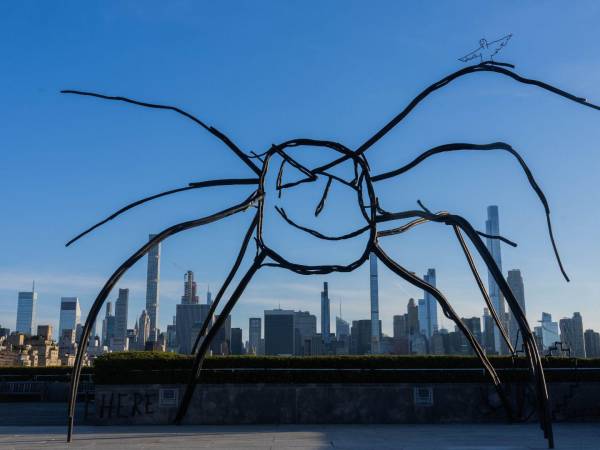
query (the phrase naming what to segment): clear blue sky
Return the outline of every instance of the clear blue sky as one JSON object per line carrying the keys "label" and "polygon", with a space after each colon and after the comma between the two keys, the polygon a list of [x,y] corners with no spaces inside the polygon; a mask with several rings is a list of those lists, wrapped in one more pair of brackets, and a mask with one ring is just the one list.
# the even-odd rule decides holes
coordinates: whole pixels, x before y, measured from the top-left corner
{"label": "clear blue sky", "polygon": [[[59,94],[61,88],[83,89],[180,106],[227,133],[245,151],[263,151],[271,144],[299,136],[339,141],[354,149],[376,131],[426,86],[462,66],[457,58],[474,49],[482,36],[492,40],[511,32],[515,35],[499,59],[516,64],[519,74],[544,80],[600,104],[599,5],[596,1],[560,2],[392,2],[121,2],[4,3],[0,4],[1,80],[0,124],[0,324],[14,329],[17,291],[29,289],[34,278],[39,292],[39,322],[57,324],[60,296],[80,296],[85,314],[106,277],[151,234],[172,224],[211,213],[243,199],[251,188],[219,188],[159,200],[130,212],[68,249],[63,244],[75,234],[130,201],[196,180],[253,175],[206,131],[171,113]],[[585,327],[600,328],[598,188],[600,113],[533,88],[490,74],[467,76],[428,98],[410,117],[367,152],[374,173],[401,165],[432,146],[459,141],[482,143],[504,140],[520,150],[549,198],[559,247],[573,282],[566,284],[557,269],[546,232],[543,210],[515,161],[503,153],[467,153],[435,157],[402,178],[378,185],[378,194],[387,210],[413,209],[420,198],[433,210],[445,209],[461,214],[483,229],[487,204],[500,205],[501,232],[521,245],[516,249],[503,247],[504,270],[520,268],[525,279],[527,314],[532,323],[546,310],[559,318],[581,310]],[[164,330],[182,293],[183,273],[194,270],[203,296],[208,285],[216,292],[235,256],[250,215],[244,214],[173,238],[163,244],[160,321]],[[273,307],[319,310],[320,283],[329,280],[333,306],[342,298],[345,319],[368,318],[368,275],[365,266],[353,274],[322,277],[303,277],[274,270],[259,272],[233,316],[233,325],[247,329],[247,318]],[[429,266],[438,270],[438,284],[463,316],[481,315],[483,304],[449,227],[428,224],[405,235],[383,241],[387,250],[407,267],[422,275]],[[423,295],[380,267],[380,300],[384,331],[391,332],[391,315],[404,312],[408,298]],[[145,295],[145,259],[118,286],[131,288],[130,325],[143,308]],[[314,253],[335,259],[338,250],[319,251],[314,242],[287,238],[288,249],[302,259]],[[330,203],[320,224],[327,230],[347,229],[341,206]],[[274,228],[280,241],[286,230]]]}

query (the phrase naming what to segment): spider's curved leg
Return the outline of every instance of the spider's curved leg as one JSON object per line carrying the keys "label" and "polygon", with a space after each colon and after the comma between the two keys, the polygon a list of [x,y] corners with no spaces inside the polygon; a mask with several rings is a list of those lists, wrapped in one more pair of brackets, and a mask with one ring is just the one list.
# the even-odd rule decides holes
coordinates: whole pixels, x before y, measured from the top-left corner
{"label": "spider's curved leg", "polygon": [[[481,293],[496,325],[500,331],[503,338],[511,354],[515,355],[514,347],[511,343],[508,335],[497,314],[496,310],[482,281],[476,266],[470,253],[458,228],[455,227],[455,232],[466,258],[472,273],[477,283]],[[403,233],[420,224],[431,222],[426,218],[419,218],[394,229],[379,231],[377,234],[378,237],[384,237]],[[516,245],[504,237],[497,235],[490,235],[477,231],[477,233],[491,239],[499,239],[512,245]],[[447,212],[441,212],[434,215],[438,216],[447,215]]]}
{"label": "spider's curved leg", "polygon": [[235,144],[224,134],[215,128],[206,124],[201,120],[189,113],[177,107],[166,105],[156,104],[139,101],[120,96],[110,96],[102,94],[84,91],[74,90],[61,90],[61,93],[68,94],[72,94],[84,96],[89,96],[107,100],[118,101],[154,109],[171,110],[191,120],[219,139],[237,155],[255,174],[260,175],[261,171],[241,149]]}
{"label": "spider's curved leg", "polygon": [[519,153],[511,146],[504,142],[495,142],[488,144],[456,143],[446,144],[434,147],[424,152],[408,163],[397,169],[377,175],[372,177],[372,181],[376,182],[397,176],[409,171],[430,157],[438,154],[459,151],[505,151],[511,154],[518,162],[526,176],[531,187],[535,192],[543,206],[545,212],[548,231],[555,257],[561,271],[566,281],[570,281],[563,266],[554,237],[550,215],[550,208],[548,202],[544,193],[535,179],[529,167]]}
{"label": "spider's curved leg", "polygon": [[69,400],[67,441],[71,442],[75,405],[84,355],[92,326],[96,319],[102,306],[112,289],[123,275],[154,246],[168,237],[186,230],[208,224],[219,220],[250,208],[259,195],[256,191],[244,201],[236,205],[209,216],[176,224],[160,232],[141,247],[122,264],[109,278],[96,298],[87,317],[79,342],[77,353],[71,377],[70,396]]}
{"label": "spider's curved leg", "polygon": [[484,368],[494,385],[511,421],[513,416],[510,403],[504,391],[500,380],[493,366],[487,357],[482,347],[470,331],[464,324],[443,294],[433,286],[418,277],[404,268],[386,254],[377,242],[373,247],[373,251],[382,262],[394,273],[415,286],[427,292],[437,300],[446,316],[454,322],[466,338],[484,367]]}
{"label": "spider's curved leg", "polygon": [[158,198],[185,191],[214,186],[243,185],[258,185],[259,179],[257,178],[244,178],[240,179],[222,179],[197,182],[191,183],[187,186],[166,191],[135,201],[123,207],[106,218],[87,229],[66,243],[65,246],[69,246],[81,238],[97,228],[110,221],[129,210],[134,208],[140,205]]}
{"label": "spider's curved leg", "polygon": [[523,311],[486,246],[467,220],[457,215],[449,215],[443,218],[436,218],[436,221],[442,221],[450,225],[457,226],[464,231],[481,256],[505,298],[519,326],[523,339],[523,345],[530,363],[530,368],[537,388],[538,406],[538,413],[541,427],[548,442],[549,448],[554,448],[554,443],[549,401],[547,387],[541,359],[533,334]]}
{"label": "spider's curved leg", "polygon": [[216,320],[209,330],[206,336],[202,341],[198,350],[195,356],[191,375],[174,421],[176,424],[180,424],[187,411],[195,390],[196,385],[199,381],[201,369],[207,352],[212,342],[240,297],[255,274],[260,268],[262,263],[268,254],[262,249],[256,256],[252,265],[241,280],[233,293]]}
{"label": "spider's curved leg", "polygon": [[511,354],[514,356],[516,355],[515,348],[511,342],[508,334],[505,328],[502,324],[496,310],[481,278],[478,271],[471,254],[458,227],[455,225],[453,228],[467,261],[481,293],[496,325]]}
{"label": "spider's curved leg", "polygon": [[191,353],[196,355],[196,351],[201,340],[204,337],[208,327],[212,321],[212,319],[220,301],[236,273],[246,253],[247,247],[258,222],[258,213],[254,218],[246,233],[239,252],[235,262],[227,277],[212,303],[210,307],[206,318],[194,342]]}

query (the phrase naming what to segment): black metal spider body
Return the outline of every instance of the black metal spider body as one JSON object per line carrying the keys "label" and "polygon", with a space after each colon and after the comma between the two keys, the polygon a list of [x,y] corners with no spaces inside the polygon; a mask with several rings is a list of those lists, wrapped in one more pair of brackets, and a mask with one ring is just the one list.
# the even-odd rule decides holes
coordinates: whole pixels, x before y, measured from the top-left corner
{"label": "black metal spider body", "polygon": [[[497,390],[511,419],[511,406],[504,392],[500,379],[481,346],[440,291],[416,276],[388,256],[379,243],[380,238],[404,233],[417,225],[428,221],[445,224],[452,227],[486,303],[502,335],[513,355],[515,351],[488,295],[463,236],[467,236],[493,276],[517,321],[537,394],[540,424],[551,448],[553,441],[547,390],[541,361],[533,335],[524,314],[481,237],[500,239],[511,245],[517,245],[500,236],[491,236],[477,231],[462,217],[445,212],[432,213],[419,202],[422,209],[398,212],[388,212],[378,204],[375,185],[379,181],[401,175],[435,154],[462,150],[479,151],[500,150],[509,152],[517,159],[545,209],[550,237],[557,260],[564,276],[568,279],[561,263],[552,232],[547,201],[524,160],[510,145],[500,142],[486,144],[452,143],[430,149],[403,167],[377,175],[371,175],[365,152],[408,115],[416,105],[433,92],[445,86],[458,77],[477,72],[492,72],[507,76],[519,82],[537,86],[573,101],[596,109],[600,108],[580,98],[542,82],[524,78],[511,71],[512,65],[494,62],[486,62],[459,70],[428,87],[410,102],[407,107],[357,149],[351,150],[337,142],[306,139],[295,139],[273,146],[261,155],[247,155],[224,134],[181,109],[170,106],[151,104],[128,99],[78,91],[63,92],[121,101],[151,108],[172,110],[194,121],[223,142],[254,172],[254,178],[226,179],[199,182],[148,197],[128,205],[69,241],[69,245],[94,229],[135,206],[160,197],[188,190],[227,185],[251,185],[257,187],[244,201],[210,216],[176,224],[160,232],[126,260],[111,276],[98,295],[86,320],[80,340],[71,382],[71,394],[69,408],[68,440],[71,441],[75,403],[85,348],[92,326],[105,300],[122,275],[155,245],[172,235],[213,222],[245,210],[256,208],[256,212],[242,242],[240,251],[233,266],[217,294],[193,346],[194,366],[176,418],[177,424],[183,419],[200,378],[202,363],[213,339],[256,272],[264,266],[280,267],[302,275],[325,274],[335,272],[351,272],[363,264],[372,252],[393,272],[413,285],[430,293],[439,303],[443,312],[463,332]],[[343,235],[331,236],[295,222],[282,207],[270,205],[268,201],[301,184],[315,181],[320,177],[327,177],[327,184],[314,212],[317,217],[323,209],[332,183],[341,183],[356,194],[356,200],[364,225]],[[274,210],[286,223],[323,241],[341,241],[361,236],[365,243],[359,255],[346,264],[302,265],[271,243],[263,234],[265,217]],[[302,147],[324,147],[340,156],[316,168],[306,168],[290,155],[291,149]],[[256,244],[256,254],[252,264],[232,292],[216,320],[212,322],[216,310],[240,267],[252,238]],[[353,177],[349,180],[334,174],[332,170],[347,162],[353,167]],[[285,167],[292,167],[303,177],[284,184],[283,178]],[[384,223],[410,220],[394,228],[381,229]],[[281,161],[275,178],[273,162],[276,157]]]}

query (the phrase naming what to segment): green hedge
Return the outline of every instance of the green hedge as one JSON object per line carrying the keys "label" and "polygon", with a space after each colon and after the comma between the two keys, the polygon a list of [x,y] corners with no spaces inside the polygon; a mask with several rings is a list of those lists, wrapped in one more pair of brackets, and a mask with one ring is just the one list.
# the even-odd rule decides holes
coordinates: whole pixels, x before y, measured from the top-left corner
{"label": "green hedge", "polygon": [[[473,357],[447,356],[331,356],[309,357],[218,356],[206,358],[201,380],[207,383],[290,383],[349,382],[374,383],[391,382],[476,382],[489,380],[483,371],[461,370],[474,368],[482,369],[478,359]],[[125,384],[152,383],[173,384],[184,383],[189,380],[192,363],[192,357],[171,353],[130,352],[105,354],[95,360],[94,380],[98,384]],[[548,381],[600,381],[600,374],[578,370],[578,368],[600,368],[600,359],[582,359],[550,358],[544,360],[545,367],[572,369],[564,371],[547,373]],[[504,381],[524,381],[529,379],[526,358],[492,357],[491,361]],[[399,372],[375,369],[414,369],[410,371]],[[225,369],[238,369],[230,372]]]}

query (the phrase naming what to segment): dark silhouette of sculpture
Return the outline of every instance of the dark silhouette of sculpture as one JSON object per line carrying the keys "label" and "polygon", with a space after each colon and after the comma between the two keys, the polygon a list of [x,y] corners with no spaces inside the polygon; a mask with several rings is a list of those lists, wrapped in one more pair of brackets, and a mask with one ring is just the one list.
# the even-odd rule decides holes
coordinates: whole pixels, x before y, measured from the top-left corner
{"label": "dark silhouette of sculpture", "polygon": [[[253,185],[257,188],[242,202],[209,216],[176,224],[157,234],[126,260],[107,281],[92,306],[81,335],[71,381],[71,393],[68,414],[68,441],[72,436],[74,411],[84,352],[91,328],[105,300],[122,275],[154,246],[172,235],[213,222],[249,209],[257,209],[252,222],[247,230],[235,262],[213,302],[207,319],[203,324],[193,347],[195,358],[192,372],[175,421],[181,423],[200,378],[203,361],[212,341],[257,271],[263,267],[279,267],[302,275],[325,274],[336,272],[351,272],[363,264],[372,252],[395,274],[417,287],[431,294],[439,303],[445,316],[452,320],[465,336],[497,390],[510,419],[512,415],[511,408],[500,379],[481,346],[440,291],[416,276],[388,256],[379,242],[380,238],[401,234],[422,223],[433,222],[451,226],[463,250],[468,263],[486,303],[511,352],[515,352],[480,277],[464,238],[465,235],[476,249],[498,285],[517,321],[537,398],[537,410],[540,423],[551,449],[554,445],[547,390],[541,361],[532,332],[524,314],[502,274],[481,238],[500,239],[510,245],[517,245],[500,236],[491,236],[475,230],[464,217],[446,212],[431,213],[419,200],[420,209],[398,212],[387,212],[379,203],[374,186],[379,181],[401,175],[436,154],[457,151],[506,151],[516,158],[544,207],[550,238],[560,270],[568,281],[552,232],[548,202],[522,157],[508,144],[501,142],[487,144],[451,143],[430,149],[403,167],[376,175],[371,175],[365,152],[401,121],[428,95],[467,74],[485,72],[507,76],[521,83],[536,86],[570,100],[595,109],[600,107],[540,81],[524,78],[512,71],[513,65],[490,61],[467,67],[453,73],[428,87],[410,102],[401,112],[357,149],[351,150],[337,142],[308,139],[295,139],[273,146],[263,153],[247,155],[223,133],[186,112],[174,107],[141,102],[122,97],[113,97],[87,92],[68,90],[62,92],[125,102],[151,108],[171,110],[192,120],[220,140],[241,159],[254,175],[250,178],[213,180],[191,183],[187,186],[153,195],[126,206],[68,242],[67,246],[99,226],[136,206],[154,199],[188,190],[227,185]],[[277,197],[301,184],[314,182],[321,177],[327,180],[323,194],[314,212],[317,217],[325,206],[331,185],[335,182],[354,192],[364,225],[345,235],[330,236],[297,223],[281,208],[275,205],[274,210],[289,225],[322,240],[339,241],[361,236],[365,243],[360,254],[351,263],[336,265],[303,265],[282,256],[262,233],[268,199]],[[307,168],[291,156],[292,150],[316,146],[338,155],[322,166]],[[233,291],[213,325],[210,321],[238,270],[253,237],[257,250],[252,264]],[[352,165],[353,177],[347,180],[330,170],[346,163]],[[283,179],[286,167],[302,174],[301,178],[285,183]],[[405,220],[403,224],[394,228],[381,229],[384,223]],[[276,160],[280,160],[278,168],[270,168]],[[275,181],[269,175],[277,173]]]}
{"label": "dark silhouette of sculpture", "polygon": [[485,38],[480,39],[479,44],[480,46],[475,50],[462,57],[458,59],[463,62],[468,62],[474,59],[479,58],[481,63],[485,61],[493,61],[494,56],[498,54],[508,43],[512,36],[512,34],[509,34],[492,42],[488,42]]}

